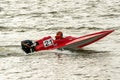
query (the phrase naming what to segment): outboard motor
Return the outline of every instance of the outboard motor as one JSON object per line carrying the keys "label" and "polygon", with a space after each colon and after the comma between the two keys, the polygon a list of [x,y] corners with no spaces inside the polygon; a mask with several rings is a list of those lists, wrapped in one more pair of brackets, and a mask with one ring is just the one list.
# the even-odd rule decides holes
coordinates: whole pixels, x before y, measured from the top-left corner
{"label": "outboard motor", "polygon": [[24,52],[28,54],[29,53],[35,52],[34,51],[34,44],[32,40],[23,40],[25,41],[21,41],[21,47]]}

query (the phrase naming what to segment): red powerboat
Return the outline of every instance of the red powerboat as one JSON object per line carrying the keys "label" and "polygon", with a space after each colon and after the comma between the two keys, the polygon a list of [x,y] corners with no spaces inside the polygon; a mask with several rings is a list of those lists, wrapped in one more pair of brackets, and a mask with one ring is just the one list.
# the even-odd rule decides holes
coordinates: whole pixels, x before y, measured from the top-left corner
{"label": "red powerboat", "polygon": [[22,50],[26,52],[26,53],[30,53],[36,51],[47,50],[60,49],[58,48],[69,49],[76,49],[74,50],[82,48],[99,40],[106,36],[114,31],[115,30],[105,30],[103,31],[94,33],[85,35],[84,36],[76,37],[68,36],[62,39],[58,40],[54,40],[51,36],[45,37],[41,39],[34,42],[33,42],[30,40],[25,40],[21,42]]}

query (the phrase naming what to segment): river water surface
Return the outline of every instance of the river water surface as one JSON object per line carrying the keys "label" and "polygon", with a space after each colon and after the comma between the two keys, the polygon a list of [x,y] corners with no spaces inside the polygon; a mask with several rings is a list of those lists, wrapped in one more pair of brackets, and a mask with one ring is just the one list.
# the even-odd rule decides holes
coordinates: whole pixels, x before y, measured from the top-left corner
{"label": "river water surface", "polygon": [[[0,80],[120,80],[120,0],[0,0]],[[68,50],[62,51],[55,50],[51,51],[43,51],[37,52],[33,54],[27,55],[21,50],[20,45],[20,41],[28,39],[33,40],[37,40],[46,36],[50,36],[54,37],[57,31],[63,31],[64,36],[79,36],[95,32],[109,29],[114,29],[114,32],[103,39],[95,43],[85,47],[78,51],[72,51]],[[56,53],[61,53],[62,55],[59,60],[55,54]]]}

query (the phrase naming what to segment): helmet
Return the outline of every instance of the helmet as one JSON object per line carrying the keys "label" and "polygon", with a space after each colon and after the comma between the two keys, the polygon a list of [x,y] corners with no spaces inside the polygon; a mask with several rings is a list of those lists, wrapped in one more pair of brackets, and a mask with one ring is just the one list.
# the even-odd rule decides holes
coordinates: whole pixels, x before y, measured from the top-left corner
{"label": "helmet", "polygon": [[58,31],[56,35],[58,35],[62,37],[63,37],[63,33],[60,31]]}

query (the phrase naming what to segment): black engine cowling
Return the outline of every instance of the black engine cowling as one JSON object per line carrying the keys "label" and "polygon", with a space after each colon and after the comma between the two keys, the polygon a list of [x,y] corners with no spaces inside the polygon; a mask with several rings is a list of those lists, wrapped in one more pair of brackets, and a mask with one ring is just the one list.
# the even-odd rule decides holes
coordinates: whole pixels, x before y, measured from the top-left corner
{"label": "black engine cowling", "polygon": [[21,47],[24,52],[28,54],[29,53],[34,52],[34,48],[33,44],[35,44],[31,41],[33,40],[23,40],[25,41],[21,41]]}

